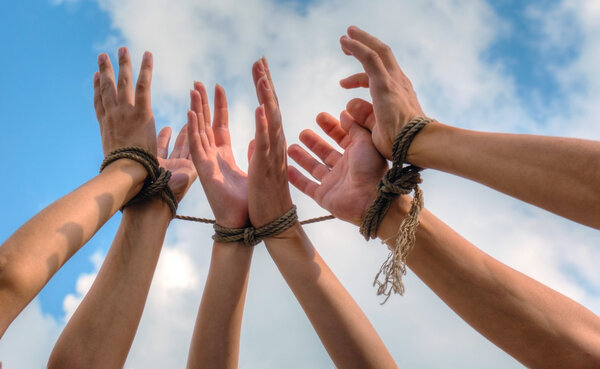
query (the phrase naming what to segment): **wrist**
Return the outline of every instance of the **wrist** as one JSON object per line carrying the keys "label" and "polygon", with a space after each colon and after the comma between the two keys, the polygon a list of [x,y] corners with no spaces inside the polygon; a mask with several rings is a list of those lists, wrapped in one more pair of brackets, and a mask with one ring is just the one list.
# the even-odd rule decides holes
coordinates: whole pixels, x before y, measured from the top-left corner
{"label": "wrist", "polygon": [[407,196],[400,196],[394,200],[388,209],[377,231],[377,236],[380,240],[384,241],[395,238],[398,232],[401,221],[409,212],[411,205],[411,197]]}
{"label": "wrist", "polygon": [[104,169],[99,175],[112,176],[120,176],[127,177],[129,186],[126,197],[125,203],[135,196],[142,188],[147,177],[148,173],[142,164],[130,159],[123,158],[113,162]]}
{"label": "wrist", "polygon": [[406,161],[409,163],[422,168],[430,168],[434,166],[431,162],[431,157],[435,155],[435,152],[447,152],[448,135],[452,133],[456,128],[443,124],[437,121],[433,121],[424,127],[415,137],[407,152]]}

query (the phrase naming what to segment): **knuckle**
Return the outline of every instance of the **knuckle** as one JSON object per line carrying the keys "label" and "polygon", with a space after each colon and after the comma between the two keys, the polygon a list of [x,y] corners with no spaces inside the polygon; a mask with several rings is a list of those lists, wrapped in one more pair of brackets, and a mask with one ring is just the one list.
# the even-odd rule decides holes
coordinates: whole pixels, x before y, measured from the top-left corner
{"label": "knuckle", "polygon": [[380,55],[386,55],[391,54],[392,51],[390,46],[382,42],[378,45],[377,49],[379,50],[377,50]]}
{"label": "knuckle", "polygon": [[119,75],[118,80],[118,85],[120,86],[124,86],[129,85],[129,84],[131,80],[129,76],[127,75]]}
{"label": "knuckle", "polygon": [[107,82],[106,82],[102,84],[101,83],[100,90],[101,94],[107,94],[111,91],[112,87],[111,83]]}
{"label": "knuckle", "polygon": [[136,89],[141,92],[143,92],[147,91],[150,87],[150,83],[147,81],[143,79],[138,79],[137,83],[136,84]]}

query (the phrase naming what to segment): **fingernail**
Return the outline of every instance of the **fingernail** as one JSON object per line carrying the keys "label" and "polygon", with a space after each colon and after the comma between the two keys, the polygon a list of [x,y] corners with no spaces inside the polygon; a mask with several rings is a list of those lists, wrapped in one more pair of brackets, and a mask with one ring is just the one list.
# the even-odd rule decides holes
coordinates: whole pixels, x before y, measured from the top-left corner
{"label": "fingernail", "polygon": [[124,57],[126,52],[126,48],[124,47],[122,47],[118,49],[118,54],[119,58],[123,58]]}
{"label": "fingernail", "polygon": [[93,78],[95,82],[99,81],[100,77],[100,73],[99,72],[95,72]]}
{"label": "fingernail", "polygon": [[349,37],[347,35],[343,35],[341,38],[341,41],[349,41]]}
{"label": "fingernail", "polygon": [[101,65],[106,62],[107,56],[107,55],[103,53],[98,56],[98,64]]}
{"label": "fingernail", "polygon": [[263,63],[265,68],[268,69],[269,67],[267,60],[267,59],[264,55],[262,58]]}
{"label": "fingernail", "polygon": [[268,81],[265,75],[261,79],[260,83],[265,90],[268,91],[270,90],[270,86]]}
{"label": "fingernail", "polygon": [[145,61],[149,61],[151,59],[152,55],[149,51],[145,51],[143,55],[143,60]]}

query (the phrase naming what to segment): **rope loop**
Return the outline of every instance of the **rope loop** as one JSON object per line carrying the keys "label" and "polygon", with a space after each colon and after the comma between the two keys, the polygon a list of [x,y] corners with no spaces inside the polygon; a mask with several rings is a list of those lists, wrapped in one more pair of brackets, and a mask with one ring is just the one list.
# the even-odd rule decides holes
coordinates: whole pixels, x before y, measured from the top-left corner
{"label": "rope loop", "polygon": [[113,151],[105,157],[100,167],[100,173],[114,161],[125,158],[139,162],[146,170],[148,175],[140,192],[124,205],[122,209],[130,205],[141,202],[153,197],[158,196],[169,206],[173,216],[175,217],[178,203],[176,198],[168,185],[169,180],[171,177],[171,172],[159,166],[159,162],[155,155],[142,147],[132,146],[126,146]]}
{"label": "rope loop", "polygon": [[[418,216],[423,206],[422,193],[418,185],[422,182],[420,173],[423,169],[413,165],[404,166],[409,147],[415,137],[423,127],[433,121],[430,117],[416,117],[406,124],[396,138],[393,145],[392,152],[393,165],[385,174],[377,186],[377,197],[367,211],[360,226],[360,232],[367,241],[377,237],[377,231],[392,202],[396,197],[409,194],[414,191],[415,195],[409,212],[400,224],[395,243],[388,256],[375,277],[374,285],[378,287],[377,294],[386,296],[382,304],[386,302],[392,293],[404,294],[404,286],[401,278],[406,272],[406,259],[415,242],[415,232],[418,225]],[[383,281],[379,280],[382,275]]]}

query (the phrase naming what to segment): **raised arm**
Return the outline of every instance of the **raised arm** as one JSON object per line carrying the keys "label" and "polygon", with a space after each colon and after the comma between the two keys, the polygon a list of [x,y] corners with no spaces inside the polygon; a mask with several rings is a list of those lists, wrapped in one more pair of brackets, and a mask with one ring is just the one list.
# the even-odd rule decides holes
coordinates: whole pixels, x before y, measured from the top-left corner
{"label": "raised arm", "polygon": [[[407,259],[408,266],[451,308],[464,320],[488,339],[526,366],[538,368],[594,368],[600,366],[600,319],[580,304],[490,257],[463,238],[425,209],[420,215],[415,247]],[[320,127],[344,149],[340,154],[310,129],[302,132],[300,139],[321,161],[314,158],[296,144],[290,147],[290,156],[320,183],[307,178],[294,168],[290,168],[290,182],[339,218],[350,222],[358,226],[366,210],[375,197],[377,185],[385,168],[385,161],[375,150],[368,130],[364,129],[344,111],[339,122],[328,114],[320,114],[316,120]],[[378,235],[381,240],[392,239],[388,244],[391,248],[399,224],[410,208],[410,199],[402,196],[393,203],[380,227]],[[353,199],[367,199],[356,201],[356,207],[348,208],[346,190],[354,187]]]}
{"label": "raised arm", "polygon": [[[600,142],[580,139],[513,134],[487,133],[460,129],[434,121],[424,128],[416,137],[408,152],[407,161],[416,166],[440,170],[473,180],[512,196],[577,222],[600,229]],[[368,87],[371,94],[373,105],[361,99],[352,99],[347,106],[348,113],[372,131],[374,146],[390,160],[393,141],[404,125],[412,119],[424,115],[411,84],[398,65],[390,48],[379,40],[364,31],[353,26],[348,29],[348,35],[341,38],[341,45],[344,52],[355,57],[362,65],[365,71],[341,80],[341,86],[347,88]]]}
{"label": "raised arm", "polygon": [[[55,346],[49,361],[48,368],[123,368],[141,317],[167,228],[173,216],[170,207],[157,196],[148,200],[126,207],[117,233],[104,262],[91,288],[64,329]],[[167,127],[160,131],[158,138],[158,151],[160,164],[172,173],[169,185],[177,200],[181,200],[197,176],[190,158],[187,139],[187,127],[184,126],[178,136],[172,154],[167,158],[168,144],[171,134],[171,129]]]}
{"label": "raised arm", "polygon": [[[237,368],[239,352],[241,325],[253,248],[240,243],[228,243],[214,242],[210,267],[198,313],[188,357],[187,368]],[[231,146],[231,142],[229,133],[227,103],[224,89],[220,86],[215,86],[214,119],[211,127],[208,99],[204,85],[197,82],[191,92],[191,111],[188,111],[188,121],[191,155],[203,187],[218,224],[230,228],[243,228],[249,225],[247,175],[236,165]]]}
{"label": "raised arm", "polygon": [[[302,307],[336,366],[343,368],[396,368],[395,363],[375,330],[357,304],[343,287],[313,246],[300,225],[296,224],[279,235],[265,239],[266,247],[286,281]],[[256,129],[254,149],[249,168],[249,203],[250,220],[255,227],[260,227],[278,218],[292,207],[292,203],[287,182],[286,147],[278,103],[274,92],[274,88],[265,59],[254,63],[253,73],[260,106],[256,111]]]}
{"label": "raised arm", "polygon": [[[72,192],[53,203],[29,220],[0,246],[0,338],[13,320],[35,296],[56,272],[113,214],[133,197],[141,188],[147,173],[143,166],[129,159],[120,159],[108,166],[103,172]],[[150,105],[150,85],[152,70],[152,55],[148,52],[144,56],[139,76],[135,104],[124,103],[126,98],[132,97],[133,89],[129,95],[122,92],[131,85],[131,68],[129,58],[126,52],[120,57],[119,85],[115,85],[113,69],[107,54],[101,54],[98,59],[99,70],[94,76],[94,103],[98,116],[102,138],[102,144],[105,155],[122,146],[139,146],[156,153],[156,143],[154,121]]]}

